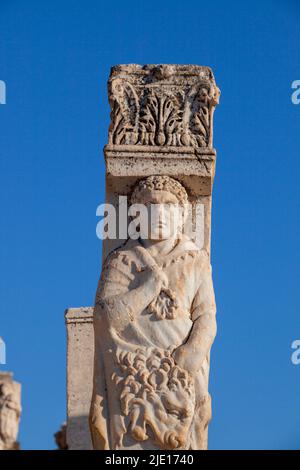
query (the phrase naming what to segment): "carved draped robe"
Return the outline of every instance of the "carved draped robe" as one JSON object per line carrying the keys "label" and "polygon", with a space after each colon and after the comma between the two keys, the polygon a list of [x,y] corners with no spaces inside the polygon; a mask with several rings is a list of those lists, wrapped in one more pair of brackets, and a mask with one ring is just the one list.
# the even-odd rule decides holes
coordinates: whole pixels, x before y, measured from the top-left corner
{"label": "carved draped robe", "polygon": [[[144,250],[140,241],[128,240],[122,247],[111,254],[104,264],[97,291],[94,318],[95,343],[94,388],[91,410],[91,427],[94,449],[207,449],[207,427],[212,414],[208,386],[210,348],[215,332],[215,304],[208,253],[198,248],[190,239],[184,237],[178,240],[171,253],[159,259],[153,260],[164,272],[168,279],[168,285],[145,309],[139,308],[138,301],[134,313],[122,298],[124,294],[140,286],[139,275],[145,264]],[[184,370],[177,364],[172,356],[174,350],[189,341],[194,324],[200,316],[206,317],[201,335],[205,350],[204,359],[196,370]],[[195,360],[197,364],[197,345],[195,345]],[[143,296],[143,286],[140,291]]]}

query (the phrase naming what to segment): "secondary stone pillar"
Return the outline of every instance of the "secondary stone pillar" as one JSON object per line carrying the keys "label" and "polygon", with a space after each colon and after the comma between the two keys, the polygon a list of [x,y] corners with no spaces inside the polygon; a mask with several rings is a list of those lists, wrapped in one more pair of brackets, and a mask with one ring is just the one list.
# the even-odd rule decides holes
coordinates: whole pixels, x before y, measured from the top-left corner
{"label": "secondary stone pillar", "polygon": [[19,444],[17,441],[21,411],[21,385],[12,379],[12,373],[8,372],[0,372],[0,450],[19,450]]}
{"label": "secondary stone pillar", "polygon": [[[94,316],[95,347],[93,393],[90,416],[93,445],[95,449],[207,449],[207,426],[211,416],[211,406],[208,385],[210,350],[216,331],[215,304],[210,264],[211,199],[216,153],[213,147],[213,115],[219,94],[211,69],[207,67],[188,65],[151,65],[141,66],[133,64],[113,66],[109,82],[109,97],[111,108],[111,122],[109,130],[109,142],[105,149],[106,171],[106,201],[116,209],[117,237],[103,241],[103,266],[96,297]],[[146,208],[147,221],[153,207],[159,211],[159,217],[150,229],[142,227],[140,236],[131,236],[127,231],[127,225],[137,220],[138,212],[131,212],[131,218],[124,216],[124,206],[139,204]],[[179,207],[183,217],[173,216]],[[196,230],[184,231],[186,225]]]}
{"label": "secondary stone pillar", "polygon": [[65,311],[65,319],[67,330],[67,416],[66,443],[69,450],[88,450],[92,449],[88,418],[92,393],[94,348],[93,319],[93,307],[82,307],[80,308],[71,308]]}

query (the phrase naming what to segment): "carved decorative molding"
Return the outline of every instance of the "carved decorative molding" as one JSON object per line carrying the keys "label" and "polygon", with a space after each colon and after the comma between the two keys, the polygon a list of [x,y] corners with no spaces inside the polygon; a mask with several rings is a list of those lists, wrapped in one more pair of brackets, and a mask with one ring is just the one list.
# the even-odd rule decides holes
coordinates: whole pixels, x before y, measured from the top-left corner
{"label": "carved decorative molding", "polygon": [[133,64],[129,65],[120,65],[112,68],[109,84],[109,98],[111,109],[111,122],[109,130],[109,145],[135,145],[155,147],[169,146],[176,147],[212,148],[213,111],[218,102],[220,92],[215,83],[212,71],[209,67],[182,65],[149,65],[143,66]]}

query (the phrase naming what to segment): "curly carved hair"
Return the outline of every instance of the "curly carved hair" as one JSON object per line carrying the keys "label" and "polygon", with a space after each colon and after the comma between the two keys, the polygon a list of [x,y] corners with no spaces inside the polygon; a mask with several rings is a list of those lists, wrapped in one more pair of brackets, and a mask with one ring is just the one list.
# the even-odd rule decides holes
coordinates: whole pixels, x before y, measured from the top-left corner
{"label": "curly carved hair", "polygon": [[188,201],[188,196],[186,191],[183,185],[176,180],[168,176],[158,175],[153,175],[155,176],[150,176],[144,179],[140,180],[134,188],[131,197],[131,204],[139,203],[143,201],[143,194],[145,190],[159,190],[168,191],[174,195],[178,200],[180,204],[186,204]]}

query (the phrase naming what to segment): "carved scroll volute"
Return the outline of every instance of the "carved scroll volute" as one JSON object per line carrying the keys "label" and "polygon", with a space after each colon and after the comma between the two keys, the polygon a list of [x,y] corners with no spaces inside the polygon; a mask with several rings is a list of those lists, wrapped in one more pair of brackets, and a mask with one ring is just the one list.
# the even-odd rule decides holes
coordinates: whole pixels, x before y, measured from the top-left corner
{"label": "carved scroll volute", "polygon": [[199,85],[192,87],[186,97],[184,106],[182,132],[182,136],[181,140],[183,145],[197,147],[212,147],[213,131],[213,115],[215,107],[218,104],[220,92],[218,88],[207,83],[202,83],[199,87]]}
{"label": "carved scroll volute", "polygon": [[139,102],[137,94],[133,86],[120,78],[116,78],[110,82],[109,96],[111,111],[111,122],[109,130],[109,143],[117,145],[127,144],[132,145],[136,144],[138,139]]}
{"label": "carved scroll volute", "polygon": [[213,146],[213,120],[214,112],[216,107],[219,103],[220,94],[221,94],[220,90],[216,85],[210,99],[209,107],[210,123],[210,133],[208,145],[211,149]]}

